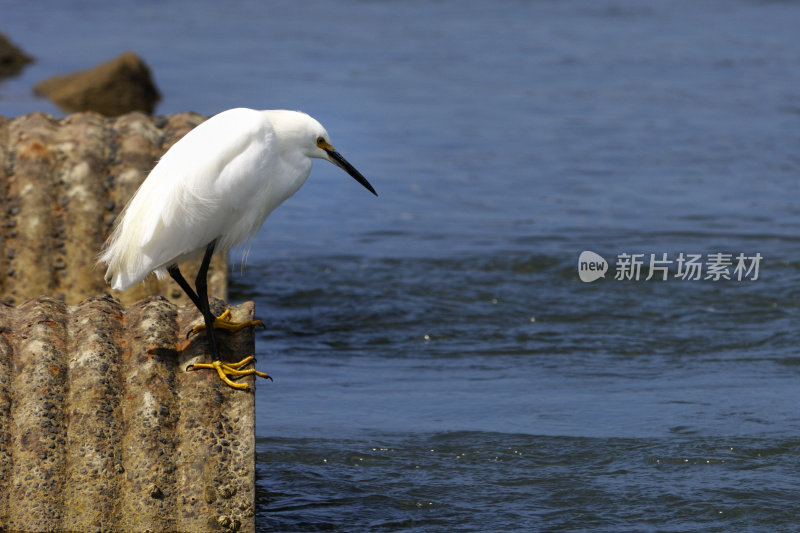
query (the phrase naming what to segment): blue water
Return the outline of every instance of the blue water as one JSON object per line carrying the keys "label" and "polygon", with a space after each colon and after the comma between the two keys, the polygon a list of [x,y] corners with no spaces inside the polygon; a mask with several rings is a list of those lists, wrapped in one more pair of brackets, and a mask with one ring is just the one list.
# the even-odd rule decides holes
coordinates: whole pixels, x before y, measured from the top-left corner
{"label": "blue water", "polygon": [[[164,95],[158,114],[190,110],[211,114],[233,106],[303,109],[325,123],[334,144],[377,188],[377,200],[334,166],[317,163],[306,186],[272,216],[253,244],[245,270],[233,255],[231,301],[253,299],[268,328],[257,336],[258,365],[276,379],[257,388],[258,531],[796,531],[799,519],[800,389],[800,236],[800,41],[797,37],[798,2],[744,0],[645,2],[602,0],[563,2],[212,2],[186,4],[154,2],[51,2],[3,5],[0,29],[39,60],[17,78],[0,82],[0,114],[12,116],[37,110],[61,113],[29,90],[48,75],[89,67],[129,48],[143,55]],[[762,255],[758,280],[687,281],[671,280],[614,280],[620,254],[723,254]],[[588,249],[611,264],[605,279],[585,284],[578,279],[578,255]]]}

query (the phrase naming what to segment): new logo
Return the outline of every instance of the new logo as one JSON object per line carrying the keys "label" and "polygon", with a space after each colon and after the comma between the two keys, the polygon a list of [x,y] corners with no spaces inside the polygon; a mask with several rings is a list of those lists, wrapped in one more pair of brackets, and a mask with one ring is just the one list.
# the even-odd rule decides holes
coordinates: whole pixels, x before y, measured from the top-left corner
{"label": "new logo", "polygon": [[588,250],[581,253],[578,260],[578,273],[582,282],[591,282],[603,277],[608,270],[608,263],[603,257],[596,253]]}

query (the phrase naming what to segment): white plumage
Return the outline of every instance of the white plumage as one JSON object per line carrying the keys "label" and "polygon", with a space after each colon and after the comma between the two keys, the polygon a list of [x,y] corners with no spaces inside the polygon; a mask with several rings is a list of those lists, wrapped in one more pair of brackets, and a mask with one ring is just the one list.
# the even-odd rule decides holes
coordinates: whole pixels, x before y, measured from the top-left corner
{"label": "white plumage", "polygon": [[229,250],[254,235],[272,211],[301,187],[310,173],[312,157],[324,159],[338,165],[375,194],[367,180],[331,147],[327,132],[317,121],[304,113],[281,110],[262,111],[240,108],[222,112],[199,125],[171,147],[154,168],[121,214],[118,223],[98,261],[108,265],[106,277],[113,289],[125,289],[141,281],[152,271],[160,278],[166,277],[167,268],[199,255],[216,239],[215,251]]}

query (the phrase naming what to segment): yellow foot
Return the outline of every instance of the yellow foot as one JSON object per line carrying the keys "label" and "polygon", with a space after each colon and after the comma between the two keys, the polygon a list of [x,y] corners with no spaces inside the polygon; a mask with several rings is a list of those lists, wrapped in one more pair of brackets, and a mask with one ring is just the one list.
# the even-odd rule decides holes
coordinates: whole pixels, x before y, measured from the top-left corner
{"label": "yellow foot", "polygon": [[187,370],[204,369],[215,369],[218,373],[220,379],[233,388],[246,390],[250,387],[245,383],[240,383],[232,381],[228,376],[236,378],[248,375],[254,375],[271,380],[273,379],[267,374],[253,369],[241,370],[242,367],[247,365],[255,360],[254,356],[250,356],[236,363],[224,363],[218,360],[211,363],[196,363],[187,367]]}
{"label": "yellow foot", "polygon": [[[231,313],[230,309],[226,309],[220,316],[215,319],[213,326],[216,329],[224,329],[230,331],[238,331],[247,327],[252,327],[257,326],[264,327],[263,321],[255,320],[240,322],[230,321]],[[206,329],[205,324],[200,324],[195,326],[187,333],[187,337]]]}

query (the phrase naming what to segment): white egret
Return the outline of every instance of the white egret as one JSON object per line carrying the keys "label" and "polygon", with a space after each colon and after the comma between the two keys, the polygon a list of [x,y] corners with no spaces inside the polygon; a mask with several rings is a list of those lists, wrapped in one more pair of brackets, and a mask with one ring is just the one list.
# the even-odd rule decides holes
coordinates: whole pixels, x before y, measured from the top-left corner
{"label": "white egret", "polygon": [[[324,159],[340,167],[371,192],[378,195],[368,181],[332,147],[327,132],[319,122],[304,113],[284,110],[257,110],[238,108],[225,111],[200,124],[170,148],[153,169],[124,209],[98,261],[107,264],[106,279],[114,289],[123,290],[141,281],[153,271],[160,280],[170,274],[201,312],[210,341],[214,362],[210,364],[195,364],[193,368],[214,368],[226,383],[237,388],[247,388],[246,384],[233,382],[227,377],[253,374],[270,377],[253,369],[240,370],[253,359],[248,358],[233,365],[220,362],[214,327],[234,330],[262,324],[258,321],[236,323],[229,321],[229,312],[215,318],[210,310],[207,289],[207,273],[212,253],[231,249],[253,236],[271,212],[300,188],[309,176],[313,158]],[[181,274],[178,264],[202,254],[203,258],[193,289]]]}

